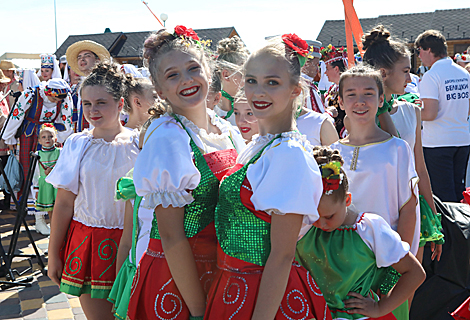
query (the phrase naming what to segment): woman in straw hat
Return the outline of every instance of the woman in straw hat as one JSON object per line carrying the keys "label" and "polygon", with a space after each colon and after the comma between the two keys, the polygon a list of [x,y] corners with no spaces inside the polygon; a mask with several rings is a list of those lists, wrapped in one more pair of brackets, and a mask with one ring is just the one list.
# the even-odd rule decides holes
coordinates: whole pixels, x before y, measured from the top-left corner
{"label": "woman in straw hat", "polygon": [[[10,89],[14,92],[19,90],[19,84],[15,76],[16,67],[15,66],[11,61],[6,60],[2,60],[1,62],[0,60],[0,68],[5,76],[6,77],[10,79],[10,81],[4,89],[3,87],[3,93],[6,94]],[[14,97],[10,96],[6,98],[6,99],[10,107],[13,107],[14,101]]]}
{"label": "woman in straw hat", "polygon": [[[67,61],[72,71],[81,76],[86,76],[90,74],[93,67],[100,61],[110,60],[110,54],[106,48],[100,44],[89,40],[84,40],[75,43],[68,47],[66,54]],[[81,104],[81,97],[78,95],[78,100],[76,105],[78,110],[74,115],[72,120],[74,124],[75,132],[81,132],[84,128],[89,128],[89,124],[86,120],[83,114],[83,110]]]}

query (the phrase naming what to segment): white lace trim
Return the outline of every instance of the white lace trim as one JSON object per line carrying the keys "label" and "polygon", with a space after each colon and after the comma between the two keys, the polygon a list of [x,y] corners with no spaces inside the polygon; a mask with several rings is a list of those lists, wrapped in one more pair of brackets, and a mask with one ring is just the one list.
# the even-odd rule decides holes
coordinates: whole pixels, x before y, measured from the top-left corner
{"label": "white lace trim", "polygon": [[102,138],[95,138],[89,129],[85,129],[81,132],[89,139],[90,139],[90,142],[95,144],[112,145],[123,145],[135,143],[138,143],[138,140],[139,136],[138,131],[134,129],[130,137],[118,137],[114,139],[114,140],[110,142],[106,141]]}
{"label": "white lace trim", "polygon": [[169,192],[163,191],[165,192],[158,192],[147,194],[143,199],[141,205],[142,207],[153,210],[159,205],[161,205],[165,208],[169,207],[170,205],[174,207],[183,207],[188,204],[193,203],[194,199],[191,194],[186,191]]}
{"label": "white lace trim", "polygon": [[[211,121],[211,124],[217,127],[221,132],[221,134],[213,133],[207,133],[206,129],[200,128],[191,121],[184,116],[176,114],[184,126],[188,128],[203,139],[210,140],[216,140],[214,139],[220,140],[225,139],[230,136],[230,131],[228,125],[224,124],[222,119],[216,115],[213,110],[207,109],[207,113]],[[164,116],[172,117],[170,114],[166,113]]]}

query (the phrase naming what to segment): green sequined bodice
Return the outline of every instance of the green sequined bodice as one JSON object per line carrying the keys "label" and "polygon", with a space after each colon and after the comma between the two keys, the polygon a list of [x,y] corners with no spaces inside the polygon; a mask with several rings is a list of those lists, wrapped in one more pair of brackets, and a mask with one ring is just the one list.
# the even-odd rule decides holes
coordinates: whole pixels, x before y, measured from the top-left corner
{"label": "green sequined bodice", "polygon": [[[206,160],[188,132],[187,132],[190,138],[190,145],[194,155],[195,165],[201,175],[200,183],[198,185],[192,192],[194,200],[193,202],[185,206],[184,227],[186,237],[191,238],[208,226],[214,219],[214,213],[217,202],[219,187],[219,181],[208,166]],[[161,239],[158,230],[158,226],[156,217],[154,212],[154,217],[152,223],[150,238],[155,239]],[[181,124],[186,131],[186,129],[179,119],[174,115],[177,122]]]}
{"label": "green sequined bodice", "polygon": [[228,255],[247,262],[261,266],[265,265],[271,249],[270,238],[270,232],[271,224],[257,217],[243,205],[240,196],[240,189],[245,178],[248,166],[258,160],[265,148],[271,144],[281,136],[276,136],[244,166],[223,180],[220,187],[219,196],[219,200],[215,214],[215,227],[219,243],[224,252]]}

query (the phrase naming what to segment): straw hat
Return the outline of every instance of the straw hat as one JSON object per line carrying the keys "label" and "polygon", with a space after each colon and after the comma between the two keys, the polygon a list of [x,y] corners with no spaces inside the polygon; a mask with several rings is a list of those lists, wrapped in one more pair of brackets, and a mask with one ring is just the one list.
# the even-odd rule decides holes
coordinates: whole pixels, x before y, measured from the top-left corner
{"label": "straw hat", "polygon": [[3,74],[2,70],[0,68],[0,83],[9,83],[11,79],[7,77]]}
{"label": "straw hat", "polygon": [[10,61],[6,60],[2,60],[0,63],[0,68],[1,70],[5,70],[7,71],[11,70],[15,71],[16,69],[15,65]]}
{"label": "straw hat", "polygon": [[106,48],[100,44],[93,41],[88,40],[84,40],[75,43],[68,47],[66,54],[67,61],[72,70],[83,77],[85,74],[79,70],[78,65],[77,57],[81,51],[88,50],[94,53],[98,56],[101,61],[108,60],[110,59],[110,54]]}

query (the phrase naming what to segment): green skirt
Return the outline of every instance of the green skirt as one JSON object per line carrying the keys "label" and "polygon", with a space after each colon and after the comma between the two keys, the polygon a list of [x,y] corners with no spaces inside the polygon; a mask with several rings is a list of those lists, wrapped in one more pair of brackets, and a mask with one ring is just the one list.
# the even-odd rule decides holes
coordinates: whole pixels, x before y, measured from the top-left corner
{"label": "green skirt", "polygon": [[136,272],[136,266],[129,261],[128,257],[123,264],[116,278],[107,300],[113,303],[113,312],[115,317],[122,320],[126,319],[131,293],[131,290],[134,276]]}
{"label": "green skirt", "polygon": [[40,211],[53,211],[55,201],[57,194],[57,189],[50,184],[45,181],[46,176],[40,176],[38,181],[38,185],[39,189],[38,192],[38,197],[36,201],[36,209]]}
{"label": "green skirt", "polygon": [[433,213],[430,207],[422,195],[419,196],[420,202],[421,221],[421,225],[420,240],[419,247],[423,247],[427,242],[433,242],[437,244],[444,244],[444,236],[441,231],[442,230],[441,219],[441,214],[438,213],[436,214]]}

